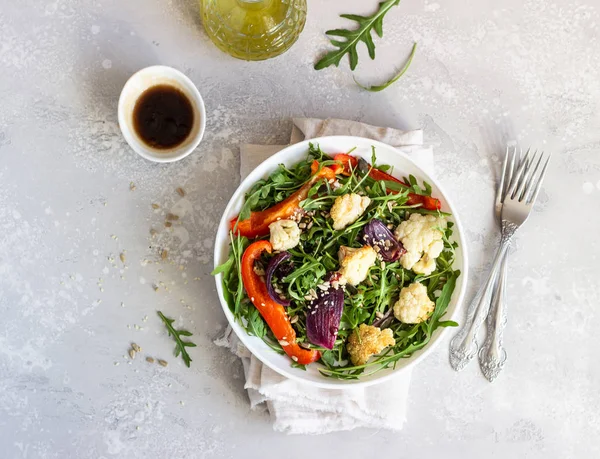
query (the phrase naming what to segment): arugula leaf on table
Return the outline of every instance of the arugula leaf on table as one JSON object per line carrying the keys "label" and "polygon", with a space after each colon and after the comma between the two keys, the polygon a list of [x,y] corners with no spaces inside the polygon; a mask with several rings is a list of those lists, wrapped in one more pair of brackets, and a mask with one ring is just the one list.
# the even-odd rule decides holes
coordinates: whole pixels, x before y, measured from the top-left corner
{"label": "arugula leaf on table", "polygon": [[313,68],[320,70],[332,65],[338,66],[342,58],[347,54],[349,55],[350,65],[351,70],[355,69],[358,63],[358,53],[356,47],[361,41],[366,44],[370,58],[375,59],[375,46],[371,32],[374,30],[379,37],[383,37],[383,19],[386,13],[393,7],[398,5],[401,0],[386,0],[379,3],[379,9],[370,16],[364,16],[352,14],[342,14],[340,17],[354,21],[358,24],[358,28],[354,30],[342,29],[335,29],[325,32],[331,37],[340,37],[341,39],[330,38],[330,42],[338,49],[329,52],[318,61]]}
{"label": "arugula leaf on table", "polygon": [[416,41],[413,45],[411,52],[404,66],[396,75],[386,82],[380,85],[375,85],[367,87],[362,85],[354,78],[355,83],[361,88],[371,92],[378,92],[383,90],[387,88],[400,79],[409,68],[416,51],[417,44]]}
{"label": "arugula leaf on table", "polygon": [[192,333],[188,331],[183,329],[175,330],[173,326],[174,320],[167,317],[160,311],[157,311],[157,313],[166,326],[169,335],[173,337],[176,343],[175,352],[175,357],[179,356],[180,353],[184,362],[189,369],[192,360],[187,352],[185,348],[188,347],[196,347],[195,343],[188,341],[183,341],[181,337],[183,336],[187,337],[192,336]]}

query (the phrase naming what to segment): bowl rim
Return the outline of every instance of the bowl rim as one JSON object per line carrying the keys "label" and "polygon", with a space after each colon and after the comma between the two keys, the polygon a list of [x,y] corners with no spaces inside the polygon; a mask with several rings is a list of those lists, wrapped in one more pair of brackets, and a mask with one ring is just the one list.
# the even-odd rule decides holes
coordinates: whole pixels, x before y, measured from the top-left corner
{"label": "bowl rim", "polygon": [[[254,177],[256,171],[265,168],[266,163],[285,163],[286,155],[301,148],[308,150],[309,142],[318,144],[338,140],[350,141],[359,144],[368,143],[376,148],[393,149],[397,154],[416,168],[422,175],[422,179],[426,180],[437,188],[449,207],[455,227],[455,236],[460,242],[462,261],[460,290],[453,293],[456,297],[456,306],[449,320],[455,320],[460,312],[467,287],[469,270],[468,253],[462,225],[454,204],[438,180],[413,161],[407,154],[400,149],[376,140],[355,136],[338,135],[320,137],[309,139],[284,147],[276,153],[268,157],[252,170],[240,183],[230,198],[219,222],[215,238],[215,245],[213,255],[213,263],[215,268],[219,265],[218,261],[221,256],[222,246],[218,245],[219,234],[224,225],[229,226],[229,220],[228,216],[234,204],[234,199],[241,191],[249,187],[250,179],[253,183],[260,178]],[[281,369],[272,364],[261,356],[259,352],[253,352],[254,345],[250,341],[252,337],[245,332],[239,333],[236,329],[238,325],[223,296],[222,274],[218,273],[215,277],[216,286],[220,304],[231,327],[239,339],[249,351],[265,365],[282,376],[315,387],[343,390],[370,386],[388,381],[403,374],[403,370],[411,369],[435,350],[442,340],[440,336],[421,350],[417,355],[410,358],[407,364],[379,377],[368,380],[351,380],[340,383],[326,382],[330,379],[323,376],[323,382],[304,379],[295,372]],[[449,332],[449,328],[442,328],[438,333],[443,334]]]}

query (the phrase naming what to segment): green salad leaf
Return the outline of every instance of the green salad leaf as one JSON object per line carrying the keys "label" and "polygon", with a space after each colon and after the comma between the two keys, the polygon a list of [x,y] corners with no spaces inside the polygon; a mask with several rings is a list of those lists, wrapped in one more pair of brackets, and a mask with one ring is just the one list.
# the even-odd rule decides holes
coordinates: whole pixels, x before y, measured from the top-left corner
{"label": "green salad leaf", "polygon": [[167,329],[169,335],[173,337],[176,343],[175,352],[174,350],[175,357],[178,357],[180,353],[186,366],[189,368],[192,360],[187,352],[186,347],[196,347],[196,344],[192,342],[183,340],[182,337],[187,337],[192,336],[192,333],[188,331],[183,329],[177,330],[173,327],[174,319],[169,318],[164,315],[161,311],[157,311],[158,316],[159,316],[165,325]]}
{"label": "green salad leaf", "polygon": [[355,83],[363,89],[372,92],[379,92],[387,88],[397,81],[403,76],[410,66],[416,51],[417,43],[414,43],[410,54],[407,61],[403,67],[396,75],[386,82],[380,85],[365,86],[361,84],[354,78]]}
{"label": "green salad leaf", "polygon": [[329,52],[322,57],[314,66],[315,70],[320,70],[332,65],[338,66],[341,60],[345,55],[349,56],[351,70],[355,69],[358,63],[358,57],[357,46],[360,42],[364,42],[367,47],[369,55],[371,59],[375,59],[375,46],[372,35],[373,30],[379,37],[383,37],[383,19],[387,12],[393,7],[398,5],[401,0],[386,0],[379,3],[379,7],[377,11],[369,16],[364,16],[352,14],[343,14],[339,16],[356,22],[359,28],[353,30],[343,29],[337,29],[329,30],[325,33],[331,37],[329,42],[338,49]]}

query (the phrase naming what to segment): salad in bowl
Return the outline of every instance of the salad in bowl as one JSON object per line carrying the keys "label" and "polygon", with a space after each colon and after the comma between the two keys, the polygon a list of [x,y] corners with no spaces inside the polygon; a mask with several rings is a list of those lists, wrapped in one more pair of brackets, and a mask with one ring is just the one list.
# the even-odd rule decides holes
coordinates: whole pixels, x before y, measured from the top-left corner
{"label": "salad in bowl", "polygon": [[351,149],[330,152],[318,140],[303,143],[304,154],[294,145],[298,160],[278,163],[261,178],[248,177],[226,211],[219,230],[215,255],[217,286],[228,319],[244,344],[265,363],[284,375],[330,387],[349,382],[377,380],[380,373],[389,375],[422,349],[430,345],[437,330],[458,325],[447,317],[449,306],[458,302],[455,293],[459,284],[464,291],[461,270],[464,266],[461,239],[455,236],[456,219],[428,182],[378,160],[378,152],[383,145],[369,140],[370,150],[364,148],[365,139],[361,139],[361,152]]}

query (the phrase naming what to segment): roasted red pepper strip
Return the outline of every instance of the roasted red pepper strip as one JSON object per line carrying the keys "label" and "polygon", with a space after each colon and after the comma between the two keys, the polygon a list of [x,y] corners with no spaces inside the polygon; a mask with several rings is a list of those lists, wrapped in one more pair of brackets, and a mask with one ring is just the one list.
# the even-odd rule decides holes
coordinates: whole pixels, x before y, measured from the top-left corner
{"label": "roasted red pepper strip", "polygon": [[371,167],[371,168],[369,172],[369,177],[373,178],[374,180],[381,181],[379,180],[388,181],[392,181],[403,185],[407,187],[409,186],[405,183],[389,174],[386,173],[378,169],[374,168]]}
{"label": "roasted red pepper strip", "polygon": [[[436,211],[441,209],[441,203],[439,199],[428,196],[425,196],[413,193],[409,193],[408,196],[407,205],[414,205],[421,204],[423,209]],[[370,168],[369,176],[375,180],[392,181],[400,184],[408,188],[407,184],[387,173],[375,168]],[[395,194],[394,190],[389,192]]]}
{"label": "roasted red pepper strip", "polygon": [[311,179],[298,190],[283,201],[269,208],[262,211],[252,212],[250,218],[239,222],[235,217],[231,222],[231,229],[234,230],[237,222],[237,228],[236,232],[240,235],[251,239],[269,234],[269,225],[275,221],[290,218],[296,211],[301,210],[299,203],[308,197],[308,193],[313,184],[318,180],[322,178],[331,179],[335,179],[336,173],[334,169],[327,167],[322,167],[319,171],[319,163],[315,160],[310,168],[315,170]]}
{"label": "roasted red pepper strip", "polygon": [[261,240],[248,245],[242,257],[241,268],[243,285],[252,302],[268,325],[285,352],[293,361],[304,365],[312,363],[320,358],[320,351],[304,349],[296,343],[296,334],[291,324],[287,313],[282,305],[276,302],[269,296],[266,284],[254,270],[255,263],[261,256],[263,252],[271,253],[272,247],[269,241]]}
{"label": "roasted red pepper strip", "polygon": [[358,165],[358,159],[350,155],[341,153],[333,155],[333,159],[338,162],[343,166],[343,170],[340,173],[347,176],[351,176],[351,171],[356,169]]}

